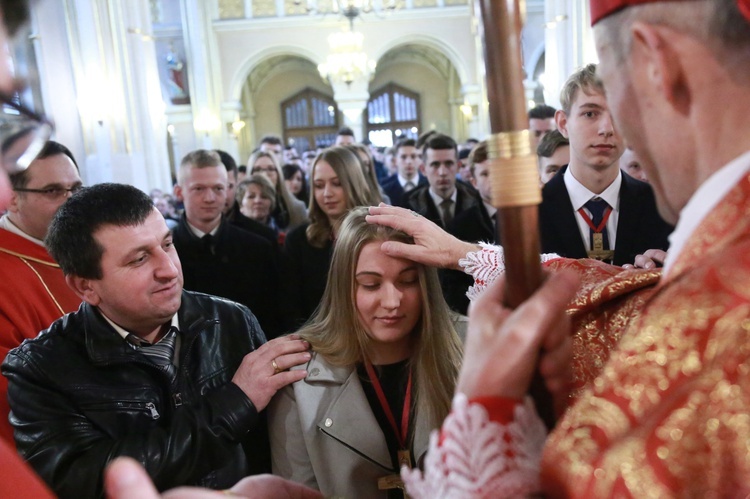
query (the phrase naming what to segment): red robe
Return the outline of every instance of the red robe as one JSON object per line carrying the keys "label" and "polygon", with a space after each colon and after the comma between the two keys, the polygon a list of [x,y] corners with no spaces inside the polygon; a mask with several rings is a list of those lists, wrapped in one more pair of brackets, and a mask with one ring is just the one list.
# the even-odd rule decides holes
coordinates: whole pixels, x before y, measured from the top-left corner
{"label": "red robe", "polygon": [[[697,227],[668,274],[654,287],[658,273],[625,271],[589,261],[553,260],[546,265],[554,268],[571,267],[579,273],[584,285],[568,310],[574,326],[574,372],[579,394],[545,443],[544,426],[529,407],[511,399],[467,400],[457,395],[452,412],[442,426],[441,443],[431,441],[423,475],[419,470],[402,472],[411,497],[517,497],[542,491],[546,497],[750,497],[750,175],[746,175]],[[543,452],[541,465],[536,457]]]}
{"label": "red robe", "polygon": [[[0,288],[0,359],[4,359],[10,350],[20,345],[24,339],[36,337],[39,332],[45,329],[54,321],[66,313],[76,310],[82,301],[67,285],[62,272],[43,246],[0,228],[0,283],[4,283]],[[0,437],[14,447],[13,432],[8,420],[9,408],[7,400],[7,379],[0,375]]]}
{"label": "red robe", "polygon": [[14,447],[9,445],[6,441],[0,440],[0,497],[20,499],[51,499],[55,497],[52,493],[42,481],[22,459],[16,452]]}
{"label": "red robe", "polygon": [[747,497],[750,493],[750,175],[746,177],[710,212],[691,237],[669,274],[661,281],[638,317],[631,322],[601,373],[565,415],[547,441],[542,464],[542,485],[549,496],[599,497]]}

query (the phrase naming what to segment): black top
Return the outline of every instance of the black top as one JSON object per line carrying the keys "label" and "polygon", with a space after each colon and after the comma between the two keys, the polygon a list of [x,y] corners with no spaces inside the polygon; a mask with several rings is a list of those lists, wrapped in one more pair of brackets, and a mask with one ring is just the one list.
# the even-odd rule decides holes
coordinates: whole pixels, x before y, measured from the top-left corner
{"label": "black top", "polygon": [[[409,359],[390,364],[373,366],[399,430],[402,423],[402,416],[410,367]],[[397,453],[401,448],[397,437],[377,396],[374,386],[369,377],[364,364],[360,363],[357,367],[357,371],[362,387],[372,411],[384,435],[392,462],[394,475],[400,473]],[[412,379],[412,398],[411,402],[409,427],[406,441],[411,454],[411,466],[415,466],[415,458],[412,446],[414,411],[414,383]],[[396,489],[392,489],[388,491],[388,498],[404,498],[403,491]]]}
{"label": "black top", "polygon": [[211,294],[232,300],[247,306],[254,313],[267,337],[274,338],[286,329],[279,307],[279,288],[280,276],[277,260],[270,243],[263,238],[222,221],[217,232],[210,243],[199,238],[192,232],[183,215],[178,226],[174,230],[174,243],[182,265],[185,289]]}
{"label": "black top", "polygon": [[322,299],[325,290],[333,249],[333,241],[328,241],[322,249],[310,245],[305,232],[310,223],[306,223],[289,232],[286,237],[283,253],[283,297],[282,308],[291,320],[292,329],[296,329],[310,318]]}
{"label": "black top", "polygon": [[274,230],[268,226],[250,218],[245,216],[240,212],[238,203],[236,201],[230,210],[225,214],[224,218],[233,225],[247,231],[262,237],[270,242],[275,253],[279,252],[278,236]]}

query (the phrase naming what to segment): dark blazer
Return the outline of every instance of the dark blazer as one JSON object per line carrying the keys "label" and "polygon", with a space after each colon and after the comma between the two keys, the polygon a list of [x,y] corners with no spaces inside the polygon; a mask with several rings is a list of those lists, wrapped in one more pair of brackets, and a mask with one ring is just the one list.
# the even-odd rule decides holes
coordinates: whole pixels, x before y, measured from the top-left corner
{"label": "dark blazer", "polygon": [[306,232],[309,223],[305,223],[289,232],[286,237],[283,252],[283,308],[293,330],[302,325],[313,313],[321,301],[327,282],[327,278],[332,256],[333,242],[329,240],[323,248],[317,248],[311,245],[307,239]]}
{"label": "dark blazer", "polygon": [[[459,239],[473,243],[486,242],[497,244],[501,244],[495,233],[495,226],[484,205],[481,201],[480,203],[456,215],[446,230]],[[461,271],[441,269],[438,272],[445,299],[451,309],[466,316],[470,300],[466,297],[466,292],[470,286],[474,284],[473,277]]]}
{"label": "dark blazer", "polygon": [[[406,207],[424,216],[438,225],[444,228],[440,214],[429,193],[429,184],[415,189],[407,194]],[[473,207],[481,204],[481,199],[477,191],[472,187],[464,182],[456,181],[457,199],[454,214],[454,218]]]}
{"label": "dark blazer", "polygon": [[[634,262],[636,256],[649,249],[668,249],[668,237],[674,228],[663,220],[658,213],[652,188],[648,184],[633,178],[623,172],[620,193],[620,207],[615,245],[614,264],[621,265]],[[542,253],[556,253],[568,258],[587,258],[587,253],[576,220],[572,204],[563,179],[566,166],[546,184],[542,192],[543,200],[539,210],[539,223]]]}
{"label": "dark blazer", "polygon": [[[383,191],[390,199],[391,205],[403,207],[408,207],[406,203],[406,197],[403,188],[399,182],[397,174],[394,174],[383,181],[382,186]],[[427,178],[420,173],[418,173],[418,177],[415,189],[428,184]]]}
{"label": "dark blazer", "polygon": [[[411,209],[442,227],[455,236],[454,230],[463,228],[470,218],[475,218],[470,224],[481,224],[479,207],[483,207],[479,193],[468,184],[457,180],[456,185],[457,194],[454,218],[448,227],[444,227],[438,209],[429,193],[429,185],[417,188],[408,194],[407,207]],[[444,269],[440,269],[438,273],[444,297],[450,308],[465,315],[468,307],[468,300],[465,295],[468,288],[473,282],[470,276],[460,271]]]}
{"label": "dark blazer", "polygon": [[487,242],[495,244],[500,244],[495,232],[495,225],[488,213],[484,203],[481,202],[476,205],[456,215],[446,230],[459,239],[469,242]]}
{"label": "dark blazer", "polygon": [[211,294],[238,302],[249,307],[256,317],[267,337],[272,339],[285,330],[285,324],[278,308],[280,294],[278,289],[280,277],[277,260],[270,243],[266,239],[236,227],[223,220],[214,239],[213,248],[209,248],[189,229],[184,213],[179,224],[173,231],[175,244],[182,266],[185,289]]}

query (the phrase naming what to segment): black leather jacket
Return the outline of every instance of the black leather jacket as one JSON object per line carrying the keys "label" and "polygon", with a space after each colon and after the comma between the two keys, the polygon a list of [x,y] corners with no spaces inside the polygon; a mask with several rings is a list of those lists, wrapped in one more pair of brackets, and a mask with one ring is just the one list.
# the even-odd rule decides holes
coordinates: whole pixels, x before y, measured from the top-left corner
{"label": "black leather jacket", "polygon": [[10,352],[2,366],[2,372],[9,380],[8,395],[18,451],[60,497],[88,498],[102,495],[102,472],[109,461],[118,456],[130,456],[142,462],[160,490],[180,485],[198,485],[213,488],[227,488],[252,471],[242,445],[262,421],[250,400],[231,380],[243,357],[266,341],[253,314],[243,305],[203,294],[184,291],[178,315],[180,328],[179,367],[174,387],[168,377],[140,353],[131,348],[94,308],[85,303],[78,310],[54,322],[49,329]]}

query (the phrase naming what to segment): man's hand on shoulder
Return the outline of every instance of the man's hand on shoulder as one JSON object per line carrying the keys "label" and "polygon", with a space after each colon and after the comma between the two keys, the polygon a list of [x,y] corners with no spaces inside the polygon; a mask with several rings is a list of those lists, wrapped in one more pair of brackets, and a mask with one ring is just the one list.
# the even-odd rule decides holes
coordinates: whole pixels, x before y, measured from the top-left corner
{"label": "man's hand on shoulder", "polygon": [[304,364],[310,360],[311,355],[308,351],[310,347],[309,343],[301,339],[296,335],[290,335],[271,340],[253,352],[247,353],[231,381],[239,386],[252,402],[258,411],[263,410],[277,391],[287,385],[305,378],[308,373],[304,370],[289,371],[292,367]]}

